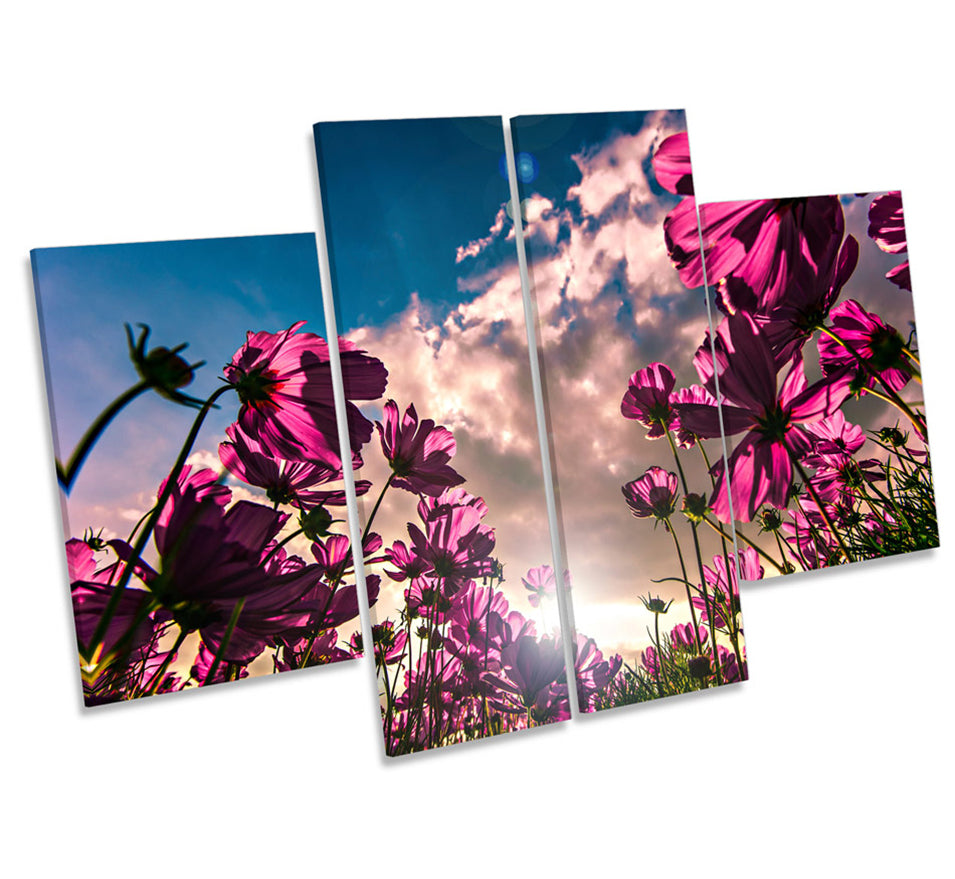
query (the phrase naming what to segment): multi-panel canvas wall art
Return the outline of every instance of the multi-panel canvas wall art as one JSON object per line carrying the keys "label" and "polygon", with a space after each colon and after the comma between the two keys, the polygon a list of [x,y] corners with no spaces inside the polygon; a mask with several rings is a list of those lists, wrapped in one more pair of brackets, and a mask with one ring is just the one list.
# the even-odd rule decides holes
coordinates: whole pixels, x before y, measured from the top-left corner
{"label": "multi-panel canvas wall art", "polygon": [[[720,524],[709,505],[715,485],[709,472],[723,455],[719,436],[692,431],[677,414],[680,405],[717,405],[696,370],[711,354],[699,348],[710,330],[702,279],[683,283],[669,257],[667,217],[693,189],[685,121],[682,111],[517,117],[512,123],[530,279],[539,321],[549,434],[578,648],[589,654],[614,656],[610,675],[577,677],[579,707],[588,712],[736,682],[748,675],[731,526]],[[695,212],[685,215],[685,235],[697,234]]]}
{"label": "multi-panel canvas wall art", "polygon": [[339,333],[382,363],[388,372],[387,388],[363,413],[376,422],[376,436],[362,450],[362,477],[372,485],[363,496],[364,570],[381,584],[372,622],[387,754],[395,755],[547,724],[570,717],[563,637],[558,611],[522,295],[509,202],[502,121],[496,117],[318,124],[315,137]]}
{"label": "multi-panel canvas wall art", "polygon": [[[726,527],[735,519],[736,539],[757,553],[767,570],[780,573],[809,570],[938,546],[938,532],[925,415],[901,192],[892,192],[706,204],[701,206],[702,256],[718,310],[714,339],[718,364],[714,374],[708,340],[699,357],[701,379],[711,393],[718,383],[723,399],[721,414],[711,405],[678,406],[681,422],[703,436],[720,436],[720,414],[730,457],[715,468],[714,514]],[[668,248],[686,284],[700,278],[700,237],[682,221],[692,200],[687,198],[668,216]],[[755,577],[755,567],[743,572],[747,580]]]}
{"label": "multi-panel canvas wall art", "polygon": [[[495,117],[317,124],[315,140],[332,289],[322,291],[313,234],[34,250],[32,255],[81,679],[86,705],[97,705],[347,660],[364,654],[357,584],[367,590],[386,753],[393,756],[548,725],[584,713],[742,682],[749,674],[738,583],[938,546],[938,531],[900,192],[696,204],[684,113],[675,110],[517,117],[508,129]],[[323,314],[333,304],[340,338],[330,350]],[[339,369],[345,408],[334,406]]]}
{"label": "multi-panel canvas wall art", "polygon": [[[110,703],[348,659],[360,652],[352,633],[360,627],[349,540],[343,533],[345,498],[314,234],[33,250],[32,258],[66,540],[66,554],[85,704]],[[340,357],[355,400],[378,398],[386,383],[382,364],[346,344]],[[347,415],[354,446],[368,441],[374,429],[352,402]]]}

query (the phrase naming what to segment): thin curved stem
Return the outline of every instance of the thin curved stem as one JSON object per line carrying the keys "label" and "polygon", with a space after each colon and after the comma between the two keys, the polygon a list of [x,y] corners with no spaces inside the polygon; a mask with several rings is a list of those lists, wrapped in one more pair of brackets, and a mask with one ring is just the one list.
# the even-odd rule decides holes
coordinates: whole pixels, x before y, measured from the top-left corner
{"label": "thin curved stem", "polygon": [[205,418],[220,396],[234,389],[230,384],[218,389],[206,400],[196,418],[191,429],[169,474],[148,522],[139,535],[119,581],[104,611],[89,643],[86,647],[87,653],[100,643],[117,608],[127,585],[146,545],[171,494],[181,470],[191,451]]}
{"label": "thin curved stem", "polygon": [[664,520],[666,528],[671,534],[677,553],[681,567],[685,589],[690,611],[694,630],[694,637],[697,649],[697,653],[702,654],[702,647],[699,635],[698,621],[689,585],[686,568],[681,548],[677,537],[673,528],[668,519]]}
{"label": "thin curved stem", "polygon": [[68,495],[73,483],[94,445],[110,423],[125,406],[138,396],[152,387],[148,381],[143,380],[130,388],[114,400],[94,421],[84,434],[65,467],[57,461],[56,465],[58,481]]}
{"label": "thin curved stem", "polygon": [[[864,371],[877,380],[883,387],[887,396],[875,394],[881,398],[886,399],[906,415],[920,433],[925,434],[925,424],[889,385],[878,371],[856,351],[852,348],[837,334],[830,328],[823,326],[819,329],[831,338],[848,352],[854,358]],[[867,392],[871,389],[865,388]]]}
{"label": "thin curved stem", "polygon": [[790,457],[800,476],[810,493],[828,529],[837,542],[844,556],[850,563],[856,561],[848,550],[841,534],[835,527],[823,503],[816,490],[798,459],[790,452]]}
{"label": "thin curved stem", "polygon": [[[774,566],[780,574],[786,573],[785,568],[777,562],[764,550],[748,537],[738,528],[734,528],[737,538],[741,540],[756,551],[760,556]],[[726,537],[725,533],[717,524],[707,517],[702,520],[707,523],[713,530]]]}
{"label": "thin curved stem", "polygon": [[246,596],[237,601],[229,620],[227,626],[222,642],[221,642],[208,672],[203,682],[203,687],[214,680],[214,677],[226,649],[230,641],[240,615],[246,601]]}
{"label": "thin curved stem", "polygon": [[365,540],[370,532],[371,527],[385,494],[395,478],[396,475],[393,471],[389,476],[380,494],[365,526],[362,536],[362,543],[364,544]]}
{"label": "thin curved stem", "polygon": [[157,671],[144,691],[144,695],[150,696],[154,695],[160,684],[164,675],[173,659],[177,654],[188,634],[187,630],[181,629],[173,646],[168,653]]}

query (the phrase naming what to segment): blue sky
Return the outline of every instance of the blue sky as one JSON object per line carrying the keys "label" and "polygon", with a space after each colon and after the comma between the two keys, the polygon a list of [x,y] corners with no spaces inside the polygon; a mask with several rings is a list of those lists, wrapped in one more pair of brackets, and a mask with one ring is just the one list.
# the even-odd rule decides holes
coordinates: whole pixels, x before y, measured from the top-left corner
{"label": "blue sky", "polygon": [[[315,130],[339,331],[386,364],[389,374],[385,398],[394,399],[402,411],[413,402],[421,419],[430,418],[454,432],[457,448],[452,464],[466,480],[462,488],[485,499],[489,508],[486,521],[496,532],[496,556],[504,562],[507,579],[505,590],[515,609],[530,612],[519,576],[551,559],[520,284],[516,272],[516,249],[502,211],[510,196],[507,180],[500,167],[504,152],[503,123],[500,117],[321,123]],[[407,522],[417,520],[415,495],[391,490],[374,521],[386,544],[408,538]],[[375,439],[365,449],[362,476],[374,482],[365,504],[372,504],[389,471]],[[398,611],[403,586],[385,578],[375,614],[381,619]],[[462,248],[484,241],[474,256],[462,256]],[[547,628],[557,624],[556,610],[551,607]]]}
{"label": "blue sky", "polygon": [[499,172],[499,161],[504,152],[503,129],[500,117],[457,118],[325,123],[315,125],[315,139],[327,215],[326,226],[341,334],[367,324],[378,324],[407,306],[410,291],[416,291],[424,302],[443,310],[461,301],[455,257],[456,247],[486,233],[498,209],[508,198],[507,180]]}
{"label": "blue sky", "polygon": [[[536,192],[549,198],[564,200],[568,188],[581,182],[581,171],[573,156],[594,149],[622,134],[635,134],[643,128],[648,113],[640,111],[621,112],[518,116],[510,120],[516,151],[529,153],[537,159],[539,170],[537,179],[522,186],[522,198]],[[648,172],[648,179],[654,192],[659,195],[664,192]],[[674,111],[674,121],[679,115],[679,124],[684,125],[682,111]],[[648,159],[644,171],[649,172],[650,164]]]}
{"label": "blue sky", "polygon": [[[123,323],[147,323],[152,330],[148,345],[172,347],[186,341],[189,361],[207,360],[185,392],[204,398],[219,386],[220,371],[244,342],[247,330],[280,331],[299,319],[308,321],[304,329],[324,336],[325,331],[314,233],[304,234],[43,249],[32,251],[51,401],[55,416],[55,435],[62,458],[67,458],[91,421],[117,396],[139,380],[128,357]],[[196,413],[149,393],[132,402],[114,421],[91,454],[70,495],[70,527],[77,533],[90,524],[118,527],[114,509],[132,503],[141,491],[154,492],[171,465]],[[227,395],[221,409],[209,415],[196,447],[213,450],[238,409]],[[98,514],[110,521],[88,521]]]}

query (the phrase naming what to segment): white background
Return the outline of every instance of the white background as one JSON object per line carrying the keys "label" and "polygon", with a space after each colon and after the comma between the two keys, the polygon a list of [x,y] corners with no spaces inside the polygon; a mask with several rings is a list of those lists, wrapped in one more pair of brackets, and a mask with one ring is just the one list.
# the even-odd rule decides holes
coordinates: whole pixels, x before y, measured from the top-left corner
{"label": "white background", "polygon": [[[3,814],[1,856],[11,876],[298,875],[640,875],[660,871],[698,876],[922,876],[951,869],[946,844],[952,821],[953,535],[955,440],[950,394],[953,308],[951,32],[921,3],[705,4],[503,3],[423,5],[281,4],[16,4],[2,20],[2,326],[4,330],[2,472]],[[384,760],[370,668],[356,664],[86,712],[81,706],[28,253],[31,247],[311,231],[318,217],[310,125],[318,120],[687,107],[698,196],[709,200],[903,189],[943,541],[940,551],[746,589],[744,603],[752,680],[743,686],[398,761]]]}

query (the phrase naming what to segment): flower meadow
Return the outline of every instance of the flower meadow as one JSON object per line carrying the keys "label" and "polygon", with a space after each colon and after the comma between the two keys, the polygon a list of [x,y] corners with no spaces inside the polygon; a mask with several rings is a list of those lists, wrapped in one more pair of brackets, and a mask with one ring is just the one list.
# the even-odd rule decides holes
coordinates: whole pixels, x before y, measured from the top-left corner
{"label": "flower meadow", "polygon": [[[309,274],[299,288],[306,298],[264,304],[254,284],[236,284],[245,298],[228,328],[208,323],[234,353],[220,368],[186,358],[187,344],[154,344],[151,325],[113,320],[96,342],[120,348],[125,325],[127,387],[92,420],[88,398],[75,401],[85,428],[55,469],[65,500],[86,479],[82,532],[69,532],[66,552],[85,702],[97,705],[347,660],[364,655],[357,589],[366,583],[386,754],[395,756],[569,720],[572,687],[583,714],[739,682],[749,676],[739,583],[938,546],[938,534],[901,195],[897,192],[696,205],[685,122],[678,110],[653,114],[592,114],[550,126],[533,117],[515,128],[542,138],[551,155],[520,153],[521,209],[497,200],[503,173],[485,120],[420,120],[379,139],[392,158],[403,135],[408,143],[395,168],[359,151],[360,174],[342,174],[342,192],[333,189],[338,298],[350,315],[339,345],[345,412],[335,411],[329,344],[297,318],[320,296]],[[417,191],[422,146],[438,143],[463,159],[437,167],[487,197],[466,226],[469,235],[494,215],[486,234],[469,241],[424,211],[404,215],[402,234],[422,248],[440,237],[442,260],[435,269],[381,218],[356,211],[351,181],[398,175],[397,192]],[[556,574],[549,560],[523,296],[513,243],[515,213],[521,216],[533,266],[566,562]],[[133,414],[147,401],[169,415],[161,472],[138,463]],[[323,128],[327,149],[319,168],[351,169],[357,128]],[[561,627],[557,591],[571,596],[571,571],[581,595],[597,596],[578,631]],[[365,249],[376,247],[404,274],[372,298]],[[89,485],[116,493],[115,475],[139,486],[117,519],[99,515],[107,507]],[[360,546],[348,537],[345,475],[351,467],[361,505]],[[131,453],[111,470],[110,458],[125,441]],[[528,188],[542,170],[550,195]],[[75,350],[63,344],[62,364],[80,363]],[[338,422],[343,420],[349,448],[340,449]]]}
{"label": "flower meadow", "polygon": [[[449,430],[419,417],[412,403],[403,411],[389,398],[377,426],[381,452],[390,469],[364,527],[365,567],[378,570],[405,588],[396,619],[385,618],[373,626],[375,660],[379,678],[386,751],[392,756],[570,719],[563,641],[558,629],[547,627],[546,607],[555,613],[556,582],[552,566],[544,564],[525,571],[520,579],[525,604],[506,597],[504,565],[495,555],[495,531],[488,523],[492,516],[485,502],[461,487],[467,480],[453,468],[456,441]],[[622,667],[619,654],[606,659],[593,641],[579,637],[574,649],[577,696],[586,711],[595,700],[604,699]],[[406,523],[406,532],[381,552],[382,539],[371,530],[380,508],[396,490],[417,496],[417,521]],[[361,650],[361,642],[353,640],[353,649]]]}
{"label": "flower meadow", "polygon": [[[358,619],[358,605],[350,541],[340,530],[345,502],[327,341],[302,329],[303,320],[279,332],[251,331],[204,398],[185,394],[205,378],[203,362],[189,363],[182,355],[187,345],[148,347],[150,327],[126,328],[130,360],[139,378],[94,420],[66,462],[57,461],[57,476],[66,495],[115,418],[140,395],[157,394],[169,404],[195,410],[194,420],[167,475],[128,536],[105,539],[93,527],[67,541],[66,548],[85,702],[93,706],[249,677],[252,662],[271,659],[271,671],[279,672],[345,660],[356,654],[337,629]],[[352,395],[346,406],[350,439],[356,448],[371,437],[374,428],[352,401],[378,397],[387,377],[382,364],[342,339],[341,362]],[[210,411],[228,405],[235,415],[218,450],[218,468],[187,463]],[[305,558],[289,549],[295,538],[308,543]],[[227,477],[244,487],[241,500],[225,482]],[[377,595],[375,577],[367,578],[370,601]]]}
{"label": "flower meadow", "polygon": [[[621,414],[643,425],[647,439],[667,438],[677,471],[653,468],[623,489],[634,516],[653,517],[667,529],[681,489],[682,511],[695,527],[709,527],[728,541],[736,530],[741,575],[748,580],[842,564],[938,546],[938,533],[914,317],[904,335],[869,304],[869,298],[911,315],[911,286],[907,260],[897,263],[882,278],[856,271],[871,256],[906,252],[901,193],[734,202],[702,205],[698,232],[686,134],[672,136],[661,144],[652,161],[660,185],[683,198],[664,220],[665,247],[684,284],[691,287],[707,282],[715,297],[715,331],[702,339],[693,360],[700,383],[675,390],[673,371],[664,363],[652,363],[631,375]],[[677,446],[688,450],[725,436],[730,456],[706,460],[710,483],[689,487],[681,469]],[[863,199],[868,206],[867,242],[846,233],[846,211],[856,210]],[[731,554],[724,551],[724,571]]]}

